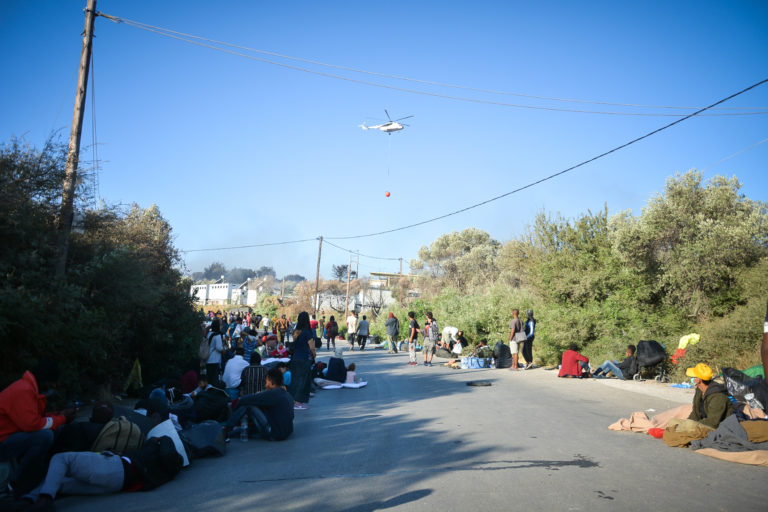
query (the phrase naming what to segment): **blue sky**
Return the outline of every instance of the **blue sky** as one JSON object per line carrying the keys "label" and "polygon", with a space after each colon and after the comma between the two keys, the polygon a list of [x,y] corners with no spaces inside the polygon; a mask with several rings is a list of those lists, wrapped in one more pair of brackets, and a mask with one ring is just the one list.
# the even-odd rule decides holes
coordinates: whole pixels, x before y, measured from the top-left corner
{"label": "blue sky", "polygon": [[[100,160],[100,195],[107,203],[157,204],[172,225],[179,249],[233,246],[309,238],[358,235],[410,224],[468,206],[573,165],[672,121],[670,117],[618,116],[536,110],[452,100],[362,85],[282,68],[202,48],[98,17],[94,44],[95,106]],[[705,106],[768,76],[768,2],[578,2],[273,2],[133,1],[99,0],[98,9],[104,13],[253,48],[355,68],[425,80],[534,95],[635,104]],[[738,175],[748,198],[768,200],[768,142],[710,168],[716,162],[768,137],[768,115],[696,117],[617,153],[527,191],[441,221],[379,237],[335,241],[338,245],[370,255],[408,259],[441,234],[476,226],[503,242],[520,235],[541,209],[571,217],[607,205],[612,213],[631,208],[637,214],[673,173],[705,167],[705,175]],[[0,104],[0,141],[19,135],[39,146],[54,128],[69,133],[85,0],[31,1],[0,2],[0,41],[4,74]],[[186,267],[195,272],[216,259],[229,267],[274,266],[279,275],[294,273],[314,277],[317,242],[293,245],[185,254]],[[298,66],[404,88],[509,103],[591,110],[679,113],[683,111],[558,102],[414,84],[292,62]],[[395,117],[413,115],[408,128],[391,136],[357,127],[383,118],[385,107]],[[724,107],[768,107],[768,84],[740,96]],[[331,264],[348,262],[349,255],[326,244],[320,273],[329,277]],[[399,263],[360,258],[360,272],[397,271]],[[90,102],[83,129],[83,146],[92,140]],[[82,160],[90,160],[90,150],[83,147]]]}

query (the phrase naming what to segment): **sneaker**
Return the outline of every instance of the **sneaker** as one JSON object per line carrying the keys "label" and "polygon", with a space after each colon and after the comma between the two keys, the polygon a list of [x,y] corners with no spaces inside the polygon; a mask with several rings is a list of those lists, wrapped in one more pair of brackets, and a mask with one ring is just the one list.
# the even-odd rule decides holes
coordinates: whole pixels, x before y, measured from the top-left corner
{"label": "sneaker", "polygon": [[307,410],[308,408],[309,407],[305,404],[296,402],[294,405],[294,410]]}

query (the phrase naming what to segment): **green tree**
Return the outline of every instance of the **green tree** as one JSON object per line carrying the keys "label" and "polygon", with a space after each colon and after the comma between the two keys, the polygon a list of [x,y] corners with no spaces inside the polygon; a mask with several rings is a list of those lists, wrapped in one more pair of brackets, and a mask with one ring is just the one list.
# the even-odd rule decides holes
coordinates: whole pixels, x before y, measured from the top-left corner
{"label": "green tree", "polygon": [[487,232],[474,228],[469,228],[459,232],[453,232],[439,237],[428,247],[423,245],[419,250],[418,259],[410,261],[410,267],[413,272],[429,277],[440,282],[445,285],[461,289],[481,285],[486,285],[495,281],[499,271],[495,261],[502,245],[491,237]]}
{"label": "green tree", "polygon": [[653,197],[639,218],[627,217],[618,222],[614,245],[623,265],[637,273],[642,279],[646,294],[651,302],[681,309],[688,315],[698,317],[712,313],[723,315],[741,301],[742,289],[737,280],[739,269],[749,268],[766,255],[768,244],[768,216],[765,204],[750,200],[739,193],[741,185],[737,179],[716,176],[704,184],[701,172],[691,171],[668,179],[664,193]]}
{"label": "green tree", "polygon": [[219,262],[213,262],[207,267],[203,271],[203,275],[204,279],[209,280],[217,280],[225,276],[228,272],[226,268],[223,263]]}

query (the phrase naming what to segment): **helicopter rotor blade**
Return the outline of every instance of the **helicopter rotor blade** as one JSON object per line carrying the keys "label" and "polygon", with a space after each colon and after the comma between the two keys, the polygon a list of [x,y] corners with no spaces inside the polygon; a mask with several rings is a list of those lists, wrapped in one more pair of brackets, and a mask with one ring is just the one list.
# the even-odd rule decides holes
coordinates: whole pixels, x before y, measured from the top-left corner
{"label": "helicopter rotor blade", "polygon": [[386,114],[389,121],[391,122],[392,120],[386,109],[383,110],[385,110],[385,114]]}
{"label": "helicopter rotor blade", "polygon": [[410,116],[406,116],[395,120],[396,121],[398,121],[414,117],[414,115],[408,115]]}

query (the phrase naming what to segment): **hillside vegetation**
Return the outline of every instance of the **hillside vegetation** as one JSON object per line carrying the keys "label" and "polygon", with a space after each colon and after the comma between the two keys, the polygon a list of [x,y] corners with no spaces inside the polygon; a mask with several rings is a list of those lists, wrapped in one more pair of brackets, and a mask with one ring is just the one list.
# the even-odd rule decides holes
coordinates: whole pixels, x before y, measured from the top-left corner
{"label": "hillside vegetation", "polygon": [[[703,340],[687,354],[684,363],[706,361],[715,366],[747,366],[760,362],[758,346],[768,287],[768,212],[765,205],[742,196],[738,179],[717,176],[704,183],[701,173],[692,171],[669,178],[662,193],[652,198],[638,216],[625,212],[609,216],[607,208],[568,219],[542,211],[523,237],[502,244],[476,228],[439,236],[429,247],[422,247],[411,268],[421,276],[416,284],[424,295],[413,303],[391,308],[402,321],[409,308],[421,315],[431,309],[441,326],[452,325],[465,330],[470,339],[508,340],[512,309],[533,309],[539,322],[533,356],[539,364],[556,364],[563,350],[574,342],[592,359],[623,358],[625,345],[644,339],[658,339],[672,354],[681,335],[699,332]],[[376,332],[383,333],[383,314],[376,323]]]}

